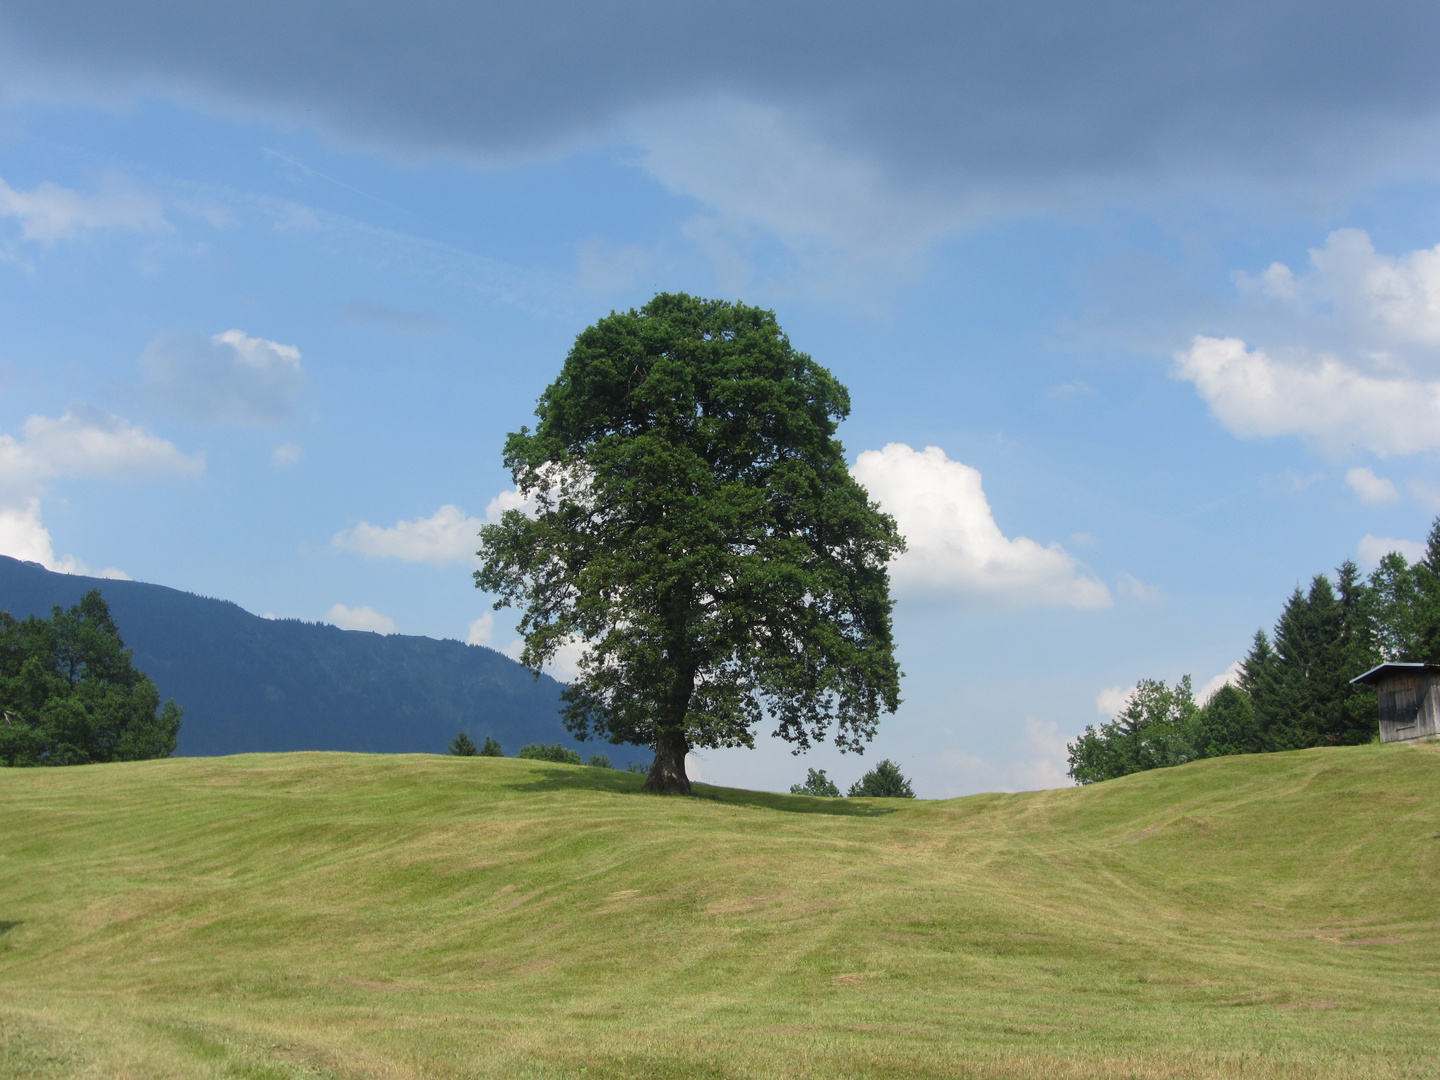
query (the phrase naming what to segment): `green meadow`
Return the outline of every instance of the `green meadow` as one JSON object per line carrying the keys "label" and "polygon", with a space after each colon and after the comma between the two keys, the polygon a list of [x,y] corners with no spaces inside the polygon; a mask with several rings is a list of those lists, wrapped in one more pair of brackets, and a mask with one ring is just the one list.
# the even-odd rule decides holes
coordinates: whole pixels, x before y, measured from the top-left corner
{"label": "green meadow", "polygon": [[1440,745],[1353,747],[1206,760],[1083,788],[938,801],[814,799],[699,786],[693,799],[642,795],[637,774],[511,759],[294,753],[0,772],[0,1077],[369,1078],[1338,1077],[1440,1076]]}

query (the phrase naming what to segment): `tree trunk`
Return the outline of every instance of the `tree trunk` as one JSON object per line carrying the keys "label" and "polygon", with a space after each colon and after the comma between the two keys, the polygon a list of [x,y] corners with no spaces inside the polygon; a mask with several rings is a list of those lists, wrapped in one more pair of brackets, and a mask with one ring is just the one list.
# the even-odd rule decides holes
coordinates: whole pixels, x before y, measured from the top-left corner
{"label": "tree trunk", "polygon": [[685,770],[685,756],[689,749],[683,728],[658,731],[653,745],[654,760],[643,789],[663,794],[690,794],[692,789]]}

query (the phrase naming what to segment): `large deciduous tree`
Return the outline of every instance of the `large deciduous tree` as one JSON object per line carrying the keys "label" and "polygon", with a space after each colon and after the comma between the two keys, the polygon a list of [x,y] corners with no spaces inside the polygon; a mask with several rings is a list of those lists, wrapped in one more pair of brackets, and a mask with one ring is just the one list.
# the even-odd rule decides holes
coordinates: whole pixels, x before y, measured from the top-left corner
{"label": "large deciduous tree", "polygon": [[181,712],[172,700],[161,707],[159,693],[153,682],[135,667],[99,590],[91,590],[71,609],[54,608],[52,618],[16,620],[7,612],[0,612],[0,764],[11,766],[81,764],[168,757],[176,748]]}
{"label": "large deciduous tree", "polygon": [[578,674],[563,692],[565,724],[578,737],[648,744],[656,753],[645,787],[656,792],[688,792],[684,755],[693,747],[753,747],[754,729],[768,717],[798,751],[830,736],[842,750],[859,750],[875,731],[880,712],[897,708],[899,671],[893,652],[887,563],[904,546],[894,524],[849,474],[835,428],[849,411],[848,392],[829,372],[792,346],[771,312],[739,304],[662,293],[639,311],[613,313],[579,335],[558,379],[539,398],[536,430],[523,428],[506,442],[505,460],[518,490],[534,504],[482,529],[477,586],[522,609],[523,663],[537,671],[565,644],[583,642]]}

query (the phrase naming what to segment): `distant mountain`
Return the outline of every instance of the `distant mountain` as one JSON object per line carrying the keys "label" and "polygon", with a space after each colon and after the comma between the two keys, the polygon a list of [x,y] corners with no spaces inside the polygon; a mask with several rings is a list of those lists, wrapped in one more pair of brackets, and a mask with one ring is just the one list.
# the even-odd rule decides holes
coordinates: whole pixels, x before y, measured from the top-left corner
{"label": "distant mountain", "polygon": [[177,754],[187,756],[298,750],[335,750],[369,752],[444,752],[457,733],[465,730],[478,745],[492,735],[511,756],[526,742],[562,743],[586,754],[605,752],[622,769],[628,760],[649,761],[649,748],[574,742],[558,716],[561,684],[546,675],[537,680],[519,664],[494,650],[447,640],[343,630],[328,625],[254,616],[234,604],[151,584],[53,573],[36,564],[0,556],[0,608],[19,618],[32,614],[47,618],[55,605],[70,607],[92,588],[100,589],[139,668],[157,684],[163,700],[173,698],[184,710]]}

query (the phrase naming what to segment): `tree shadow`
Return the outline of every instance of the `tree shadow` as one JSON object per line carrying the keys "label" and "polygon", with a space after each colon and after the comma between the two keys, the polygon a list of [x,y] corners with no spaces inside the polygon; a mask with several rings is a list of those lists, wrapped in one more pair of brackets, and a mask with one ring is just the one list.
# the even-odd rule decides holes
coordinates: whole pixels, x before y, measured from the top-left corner
{"label": "tree shadow", "polygon": [[[801,796],[723,787],[694,782],[691,797],[727,805],[744,806],[790,813],[853,817],[880,817],[895,813],[899,808],[874,804],[879,800]],[[543,770],[539,778],[505,785],[509,790],[520,792],[539,792],[584,790],[658,798],[675,798],[643,791],[646,774],[603,768],[557,764]]]}
{"label": "tree shadow", "polygon": [[0,935],[3,935],[18,926],[22,924],[22,921],[8,921],[0,920]]}

